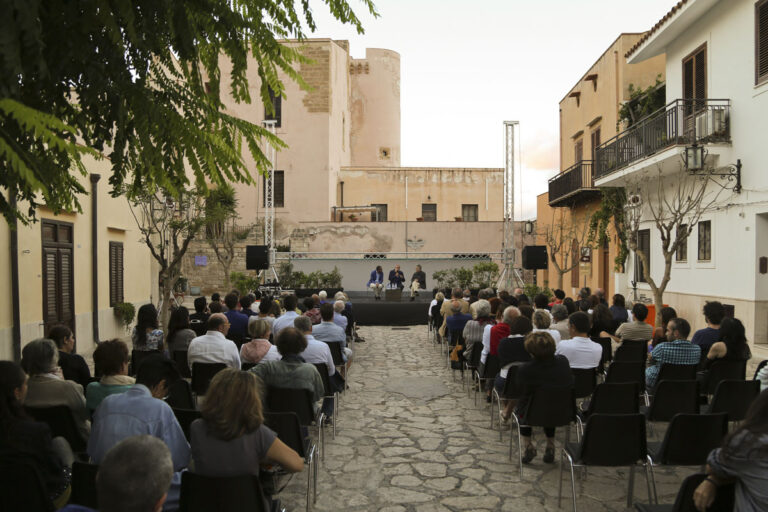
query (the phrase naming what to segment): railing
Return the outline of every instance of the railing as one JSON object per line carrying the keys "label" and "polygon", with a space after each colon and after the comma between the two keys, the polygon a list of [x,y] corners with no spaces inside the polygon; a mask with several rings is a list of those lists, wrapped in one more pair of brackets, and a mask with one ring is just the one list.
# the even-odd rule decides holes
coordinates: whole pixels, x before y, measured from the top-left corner
{"label": "railing", "polygon": [[600,178],[633,162],[675,145],[717,142],[730,142],[730,99],[678,99],[637,122],[633,126],[597,147],[595,154],[595,178]]}
{"label": "railing", "polygon": [[444,252],[380,252],[376,253],[366,252],[331,252],[293,251],[288,253],[284,252],[279,252],[275,255],[277,260],[292,260],[297,259],[318,260],[371,260],[394,259],[400,260],[407,259],[429,259],[472,260],[489,260],[498,259],[502,256],[501,252],[466,253]]}
{"label": "railing", "polygon": [[579,162],[549,180],[549,204],[552,205],[557,202],[562,198],[572,195],[579,190],[593,188],[594,184],[593,175],[593,162],[590,160]]}

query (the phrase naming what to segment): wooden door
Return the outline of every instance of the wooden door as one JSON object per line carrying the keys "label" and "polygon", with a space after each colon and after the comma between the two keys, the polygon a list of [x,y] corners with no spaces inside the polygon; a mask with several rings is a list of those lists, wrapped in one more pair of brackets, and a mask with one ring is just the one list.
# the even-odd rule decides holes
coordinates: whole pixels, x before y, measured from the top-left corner
{"label": "wooden door", "polygon": [[58,324],[68,325],[75,332],[74,295],[73,229],[73,224],[61,222],[42,220],[43,281],[43,321],[46,334],[52,326]]}

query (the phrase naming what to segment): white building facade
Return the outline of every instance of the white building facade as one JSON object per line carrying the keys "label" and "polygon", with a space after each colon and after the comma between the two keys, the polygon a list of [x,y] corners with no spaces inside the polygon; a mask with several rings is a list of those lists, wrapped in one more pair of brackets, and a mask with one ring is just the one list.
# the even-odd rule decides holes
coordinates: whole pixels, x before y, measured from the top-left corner
{"label": "white building facade", "polygon": [[[674,257],[671,278],[663,299],[696,328],[704,327],[702,308],[706,300],[717,300],[734,307],[735,316],[744,322],[750,343],[768,344],[768,146],[767,116],[768,112],[768,0],[682,0],[627,53],[628,62],[635,63],[665,53],[667,106],[601,146],[597,152],[596,186],[621,188],[640,179],[653,180],[662,172],[670,185],[691,175],[682,158],[686,147],[703,146],[707,154],[703,172],[733,173],[737,162],[741,162],[741,192],[734,191],[736,181],[714,177],[709,189],[710,197],[722,186],[716,201],[702,216],[687,241],[686,249]],[[651,275],[658,283],[664,270],[660,236],[645,208],[641,229],[646,230]],[[635,278],[635,257],[630,257],[626,273],[617,277],[617,291],[631,297]],[[637,293],[652,297],[649,285],[641,282],[637,284]],[[666,192],[670,198],[675,188],[671,185]]]}

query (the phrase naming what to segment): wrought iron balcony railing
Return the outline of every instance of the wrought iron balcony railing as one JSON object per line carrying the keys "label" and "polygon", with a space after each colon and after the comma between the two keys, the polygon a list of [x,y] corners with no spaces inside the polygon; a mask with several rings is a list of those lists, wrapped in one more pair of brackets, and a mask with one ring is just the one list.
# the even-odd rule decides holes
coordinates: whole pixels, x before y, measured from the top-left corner
{"label": "wrought iron balcony railing", "polygon": [[686,145],[696,143],[730,142],[730,99],[678,99],[639,121],[632,126],[596,148],[594,177],[598,179],[632,163],[674,145]]}
{"label": "wrought iron balcony railing", "polygon": [[558,206],[563,205],[567,202],[574,202],[582,192],[594,193],[593,161],[588,160],[577,163],[549,180],[549,206]]}

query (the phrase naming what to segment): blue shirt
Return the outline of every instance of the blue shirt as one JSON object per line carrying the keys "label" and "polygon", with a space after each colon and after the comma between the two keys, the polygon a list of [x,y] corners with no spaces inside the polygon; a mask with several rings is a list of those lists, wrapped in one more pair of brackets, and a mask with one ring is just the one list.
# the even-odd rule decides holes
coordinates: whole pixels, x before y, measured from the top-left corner
{"label": "blue shirt", "polygon": [[473,318],[470,314],[459,313],[457,316],[453,314],[446,317],[446,328],[447,332],[458,331],[463,331],[464,328],[467,322]]}
{"label": "blue shirt", "polygon": [[703,350],[708,351],[712,344],[720,340],[720,330],[709,327],[695,331],[691,341],[694,345],[698,345]]}
{"label": "blue shirt", "polygon": [[295,311],[286,311],[285,313],[275,319],[273,323],[272,330],[275,339],[281,330],[287,327],[294,327],[294,319],[299,316]]}
{"label": "blue shirt", "polygon": [[312,327],[312,336],[319,341],[328,342],[340,342],[342,347],[346,347],[346,334],[344,329],[332,321],[330,322],[323,321],[319,324]]}
{"label": "blue shirt", "polygon": [[658,375],[663,364],[694,365],[698,365],[700,360],[701,348],[686,340],[676,340],[670,342],[662,343],[656,346],[651,353],[651,365],[646,370],[646,387],[649,389],[655,387]]}
{"label": "blue shirt", "polygon": [[231,335],[243,338],[247,336],[248,320],[248,316],[240,311],[230,310],[224,313],[230,323],[229,334]]}
{"label": "blue shirt", "polygon": [[191,454],[190,447],[178,422],[170,406],[162,400],[154,398],[147,387],[137,383],[126,392],[105,397],[94,414],[92,430],[88,442],[87,453],[96,464],[100,464],[108,451],[119,442],[129,437],[139,435],[151,435],[163,441],[168,447],[171,453],[175,473],[169,491],[165,509],[177,509],[180,490],[181,476],[180,471],[188,466]]}
{"label": "blue shirt", "polygon": [[340,327],[346,332],[347,324],[348,326],[348,321],[346,317],[337,312],[334,312],[333,323]]}

